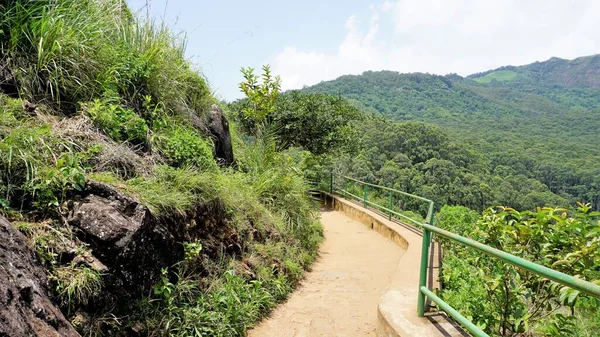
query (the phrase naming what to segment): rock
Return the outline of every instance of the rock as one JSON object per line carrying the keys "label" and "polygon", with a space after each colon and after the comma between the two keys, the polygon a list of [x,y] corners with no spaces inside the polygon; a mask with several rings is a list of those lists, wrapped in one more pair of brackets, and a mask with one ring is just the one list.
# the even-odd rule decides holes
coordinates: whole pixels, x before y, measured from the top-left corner
{"label": "rock", "polygon": [[222,111],[218,106],[213,104],[213,105],[209,114],[207,123],[209,131],[214,140],[215,148],[215,158],[219,164],[229,166],[234,162],[231,137],[228,122]]}
{"label": "rock", "polygon": [[118,300],[127,301],[132,297],[137,298],[146,294],[159,279],[161,268],[169,267],[182,258],[183,254],[183,248],[171,234],[165,226],[158,221],[148,208],[132,198],[103,183],[88,181],[84,193],[76,200],[69,202],[66,218],[69,224],[80,229],[80,239],[90,244],[94,255],[109,271],[104,290],[113,293]]}
{"label": "rock", "polygon": [[196,112],[189,112],[187,116],[191,122],[200,132],[209,136],[213,139],[215,147],[214,150],[214,159],[221,165],[231,165],[234,161],[230,131],[228,122],[221,109],[214,103],[207,115],[201,114],[202,118]]}
{"label": "rock", "polygon": [[46,273],[33,252],[28,246],[26,237],[13,227],[4,217],[0,216],[0,336],[37,336],[41,337],[50,336],[79,336],[60,311],[49,299],[49,283]]}

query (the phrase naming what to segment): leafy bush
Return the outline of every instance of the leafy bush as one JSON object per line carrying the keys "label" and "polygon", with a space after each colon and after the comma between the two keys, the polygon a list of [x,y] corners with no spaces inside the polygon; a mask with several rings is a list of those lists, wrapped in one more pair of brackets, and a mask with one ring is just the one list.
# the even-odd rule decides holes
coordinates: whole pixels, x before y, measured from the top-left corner
{"label": "leafy bush", "polygon": [[207,141],[205,141],[200,133],[190,127],[186,127],[178,125],[174,125],[162,130],[155,136],[154,143],[160,153],[168,160],[170,164],[177,167],[188,166],[194,166],[204,170],[215,169],[216,165],[212,154],[212,150]]}
{"label": "leafy bush", "polygon": [[134,145],[146,144],[148,131],[148,127],[145,121],[134,112],[117,104],[111,103],[109,101],[96,99],[84,107],[86,111],[91,117],[93,122],[115,141],[120,142],[127,141]]}
{"label": "leafy bush", "polygon": [[264,121],[267,116],[275,110],[276,101],[279,95],[281,89],[279,76],[273,77],[271,74],[269,65],[263,66],[262,84],[258,82],[259,76],[254,74],[254,69],[250,67],[241,69],[245,81],[241,82],[239,86],[246,96],[248,105],[243,107],[241,111],[245,118],[249,119],[252,123],[260,123]]}
{"label": "leafy bush", "polygon": [[79,191],[83,191],[86,181],[83,168],[79,165],[79,161],[76,155],[65,153],[57,161],[55,167],[49,167],[44,169],[44,171],[40,176],[35,178],[33,187],[34,205],[42,209],[49,206],[58,207],[59,203],[63,201],[68,191],[73,189]]}
{"label": "leafy bush", "polygon": [[[575,290],[538,276],[464,246],[442,239],[445,257],[442,270],[443,296],[445,300],[491,334],[503,336],[538,333],[557,336],[567,335],[567,326],[584,326],[599,323],[583,323],[591,320],[573,314],[582,307],[577,305],[579,300],[598,311],[597,302]],[[463,207],[444,207],[438,217],[440,227],[470,237],[475,240],[534,262],[595,283],[600,284],[600,239],[599,212],[591,212],[589,205],[579,204],[573,215],[569,216],[567,210],[558,208],[541,208],[535,212],[529,211],[519,212],[510,208],[489,208],[477,219],[473,211]]]}
{"label": "leafy bush", "polygon": [[306,94],[299,91],[291,91],[280,96],[276,103],[276,111],[268,117],[276,130],[281,142],[287,146],[299,146],[316,155],[321,155],[342,150],[350,152],[355,151],[359,143],[359,135],[356,124],[365,118],[362,113],[343,98],[322,94]]}

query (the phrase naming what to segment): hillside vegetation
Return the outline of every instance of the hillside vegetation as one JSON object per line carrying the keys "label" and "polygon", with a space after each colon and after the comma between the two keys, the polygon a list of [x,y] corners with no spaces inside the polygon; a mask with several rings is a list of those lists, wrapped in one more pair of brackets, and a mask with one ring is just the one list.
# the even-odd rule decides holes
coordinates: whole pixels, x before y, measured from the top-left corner
{"label": "hillside vegetation", "polygon": [[480,83],[489,83],[493,81],[498,81],[498,82],[514,80],[517,75],[517,73],[513,71],[507,70],[497,70],[499,71],[495,71],[485,74],[487,75],[472,78],[477,82]]}
{"label": "hillside vegetation", "polygon": [[522,66],[507,66],[481,73],[469,75],[468,77],[477,80],[485,77],[490,78],[488,75],[493,74],[492,77],[498,77],[506,79],[508,74],[513,73],[515,75],[509,75],[510,79],[523,84],[530,83],[534,83],[539,86],[567,88],[600,88],[600,55],[592,55],[569,60],[554,57],[546,61],[534,63]]}
{"label": "hillside vegetation", "polygon": [[[442,133],[457,147],[474,154],[479,158],[480,171],[496,179],[521,181],[525,179],[537,181],[539,186],[555,195],[526,204],[513,199],[495,199],[503,204],[523,209],[555,204],[556,196],[572,204],[576,201],[590,202],[596,209],[600,208],[600,163],[597,159],[600,154],[600,148],[594,145],[600,143],[600,90],[593,85],[598,56],[569,61],[552,59],[548,61],[521,67],[509,67],[473,76],[481,83],[455,75],[441,76],[425,74],[400,74],[388,71],[366,72],[361,75],[348,75],[304,89],[302,91],[327,93],[347,98],[357,107],[374,115],[401,121],[418,121],[437,125]],[[566,69],[573,69],[568,83],[561,80]],[[381,167],[376,164],[374,173]]]}
{"label": "hillside vegetation", "polygon": [[[38,284],[41,293],[57,305],[72,326],[85,336],[240,336],[290,292],[314,260],[323,234],[317,217],[318,203],[311,198],[301,170],[312,153],[292,146],[303,142],[296,133],[283,142],[269,124],[259,123],[253,129],[236,131],[235,121],[229,121],[211,92],[203,77],[184,57],[185,41],[161,24],[135,18],[121,0],[99,1],[8,1],[0,2],[0,213],[25,235],[47,274],[48,284]],[[0,320],[0,334],[15,331],[8,320]],[[40,337],[42,325],[19,326]],[[339,120],[330,130],[344,129],[347,123]],[[261,111],[255,105],[247,110],[251,116]],[[333,132],[326,142],[341,143]],[[313,150],[323,146],[315,136]],[[220,157],[223,148],[235,156]],[[2,318],[14,315],[0,308]],[[285,118],[294,121],[293,111]]]}

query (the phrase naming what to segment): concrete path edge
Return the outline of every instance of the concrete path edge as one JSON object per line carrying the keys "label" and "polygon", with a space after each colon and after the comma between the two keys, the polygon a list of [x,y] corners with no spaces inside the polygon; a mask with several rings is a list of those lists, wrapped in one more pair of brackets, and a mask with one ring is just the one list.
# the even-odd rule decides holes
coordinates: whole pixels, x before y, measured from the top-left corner
{"label": "concrete path edge", "polygon": [[[371,210],[359,206],[338,196],[325,193],[324,198],[326,204],[336,210],[344,213],[351,218],[360,222],[382,235],[406,250],[397,267],[388,290],[380,298],[378,308],[377,337],[430,336],[462,336],[447,319],[440,319],[440,316],[426,318],[417,316],[417,304],[422,235],[412,227],[396,223]],[[440,328],[444,333],[440,333]]]}

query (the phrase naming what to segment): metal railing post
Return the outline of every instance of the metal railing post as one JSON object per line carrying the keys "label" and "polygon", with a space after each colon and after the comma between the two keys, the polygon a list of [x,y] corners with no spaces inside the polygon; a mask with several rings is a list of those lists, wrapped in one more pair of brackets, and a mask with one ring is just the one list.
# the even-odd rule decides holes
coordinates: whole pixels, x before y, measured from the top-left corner
{"label": "metal railing post", "polygon": [[389,193],[389,208],[390,210],[389,215],[389,219],[390,221],[392,217],[393,203],[393,195],[391,191]]}
{"label": "metal railing post", "polygon": [[330,193],[333,194],[333,172],[331,169],[330,174]]}
{"label": "metal railing post", "polygon": [[363,185],[363,207],[366,208],[367,208],[368,190],[368,185],[364,184],[366,185]]}
{"label": "metal railing post", "polygon": [[421,258],[420,269],[419,282],[418,303],[417,312],[419,317],[424,317],[426,297],[424,293],[421,291],[421,287],[426,287],[427,277],[429,251],[430,239],[430,231],[424,228],[423,235]]}
{"label": "metal railing post", "polygon": [[434,224],[434,212],[433,208],[434,206],[433,202],[430,202],[429,205],[428,210],[427,217],[426,221],[429,222],[427,223],[433,226]]}

